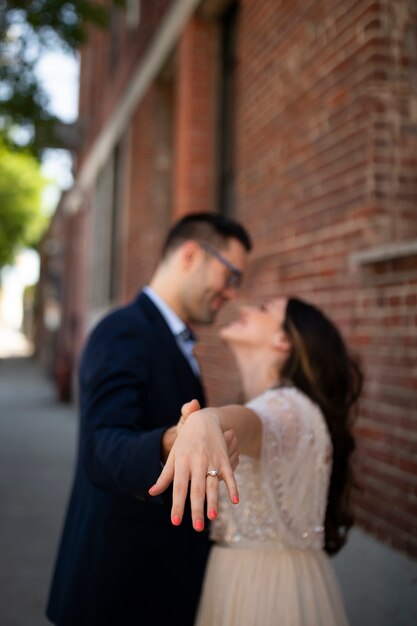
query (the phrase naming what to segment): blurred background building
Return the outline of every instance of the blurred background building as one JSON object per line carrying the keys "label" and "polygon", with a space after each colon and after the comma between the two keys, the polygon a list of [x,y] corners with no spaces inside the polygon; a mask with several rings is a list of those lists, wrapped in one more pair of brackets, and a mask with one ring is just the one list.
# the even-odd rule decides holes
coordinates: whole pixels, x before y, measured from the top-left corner
{"label": "blurred background building", "polygon": [[[415,559],[417,555],[417,6],[414,0],[383,1],[363,0],[238,0],[127,0],[126,10],[113,8],[110,30],[93,29],[81,53],[79,117],[74,138],[74,186],[63,196],[42,244],[40,281],[36,304],[36,340],[38,357],[53,374],[62,400],[75,399],[77,363],[87,332],[104,312],[131,299],[152,275],[165,232],[175,218],[190,212],[216,210],[241,220],[252,233],[255,246],[241,298],[262,299],[272,296],[296,294],[318,304],[336,321],[352,348],[360,355],[366,378],[357,431],[356,470],[359,486],[354,505],[359,525],[380,540]],[[199,353],[211,403],[229,402],[239,398],[239,386],[231,357],[216,339],[216,330],[200,329]],[[218,322],[222,325],[234,312],[229,306]]]}

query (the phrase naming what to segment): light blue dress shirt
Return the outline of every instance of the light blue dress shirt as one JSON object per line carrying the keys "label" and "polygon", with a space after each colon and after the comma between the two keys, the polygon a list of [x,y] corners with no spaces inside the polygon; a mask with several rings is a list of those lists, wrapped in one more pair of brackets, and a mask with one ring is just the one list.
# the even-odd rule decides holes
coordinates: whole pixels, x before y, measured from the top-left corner
{"label": "light blue dress shirt", "polygon": [[172,333],[176,339],[177,343],[190,365],[196,376],[200,377],[200,370],[198,362],[193,352],[196,341],[190,334],[189,328],[187,326],[160,296],[155,293],[150,286],[144,286],[143,291],[151,300],[164,318]]}

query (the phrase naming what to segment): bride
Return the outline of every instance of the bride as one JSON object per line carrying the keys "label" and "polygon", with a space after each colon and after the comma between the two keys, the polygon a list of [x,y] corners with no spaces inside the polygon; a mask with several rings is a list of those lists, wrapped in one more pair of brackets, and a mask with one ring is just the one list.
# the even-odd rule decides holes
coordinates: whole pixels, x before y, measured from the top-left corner
{"label": "bride", "polygon": [[[241,374],[247,404],[201,409],[195,400],[184,406],[176,441],[158,481],[150,490],[151,495],[160,494],[173,481],[172,524],[180,525],[189,485],[194,529],[203,531],[205,502],[215,544],[211,551],[196,623],[200,626],[344,626],[347,620],[336,578],[327,555],[336,553],[344,544],[353,520],[349,507],[349,493],[352,480],[349,461],[355,444],[351,433],[352,412],[361,391],[362,376],[333,323],[317,307],[295,298],[280,298],[260,307],[243,307],[238,320],[222,329],[221,336],[233,352]],[[236,432],[242,459],[233,475],[222,433],[230,428]]]}

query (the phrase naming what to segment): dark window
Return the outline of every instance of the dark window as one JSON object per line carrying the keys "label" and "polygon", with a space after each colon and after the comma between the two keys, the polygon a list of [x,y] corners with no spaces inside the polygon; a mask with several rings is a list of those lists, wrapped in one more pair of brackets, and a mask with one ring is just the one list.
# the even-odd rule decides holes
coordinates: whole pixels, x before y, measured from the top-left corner
{"label": "dark window", "polygon": [[234,138],[234,124],[235,102],[236,31],[238,10],[238,4],[234,2],[224,15],[220,22],[221,38],[220,96],[219,127],[219,153],[218,157],[219,177],[219,208],[221,213],[230,216],[235,212],[235,187]]}
{"label": "dark window", "polygon": [[120,294],[120,276],[121,244],[120,240],[121,234],[121,222],[123,207],[123,198],[122,194],[124,169],[123,164],[123,151],[122,147],[119,143],[114,150],[113,161],[114,174],[113,175],[113,194],[110,220],[111,218],[110,243],[110,264],[109,287],[109,299],[111,303],[117,301]]}
{"label": "dark window", "polygon": [[122,25],[122,19],[121,11],[118,7],[114,7],[111,12],[110,19],[110,45],[109,56],[110,68],[113,72],[119,63],[121,47]]}

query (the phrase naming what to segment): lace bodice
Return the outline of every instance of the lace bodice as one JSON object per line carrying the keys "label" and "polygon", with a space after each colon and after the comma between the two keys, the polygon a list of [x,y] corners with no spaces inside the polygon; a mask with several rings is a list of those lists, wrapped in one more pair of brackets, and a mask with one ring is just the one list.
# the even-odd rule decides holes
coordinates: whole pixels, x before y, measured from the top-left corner
{"label": "lace bodice", "polygon": [[236,506],[231,504],[226,493],[224,482],[220,484],[219,516],[212,524],[211,535],[216,542],[231,544],[272,541],[299,548],[322,548],[324,540],[324,521],[331,468],[332,449],[330,437],[321,410],[306,396],[294,387],[282,387],[265,392],[248,403],[247,407],[255,411],[263,423],[263,435],[261,457],[257,460],[242,455],[239,465],[235,473],[240,495],[240,503]]}

